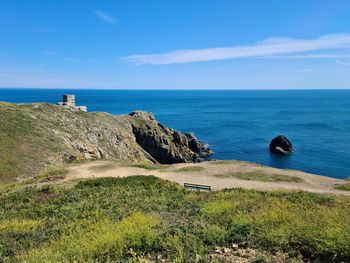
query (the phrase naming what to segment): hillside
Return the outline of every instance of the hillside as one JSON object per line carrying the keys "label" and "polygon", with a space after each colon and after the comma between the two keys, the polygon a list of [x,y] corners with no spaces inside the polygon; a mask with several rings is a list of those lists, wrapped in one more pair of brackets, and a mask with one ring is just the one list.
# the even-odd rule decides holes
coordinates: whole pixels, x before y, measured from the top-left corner
{"label": "hillside", "polygon": [[[180,263],[195,262],[312,262],[350,262],[350,198],[338,195],[327,195],[296,191],[274,191],[268,192],[236,188],[207,193],[190,191],[177,184],[151,176],[139,176],[120,178],[102,178],[73,181],[57,184],[33,185],[33,180],[22,183],[16,183],[4,193],[0,192],[0,262],[7,262],[157,262]],[[37,178],[42,182],[51,182],[65,177],[66,170],[51,169]]]}
{"label": "hillside", "polygon": [[90,113],[74,111],[54,105],[44,103],[26,104],[13,104],[0,102],[0,183],[23,179],[27,177],[35,175],[49,167],[64,163],[69,163],[83,160],[100,159],[114,159],[130,161],[144,161],[164,163],[191,162],[196,161],[202,156],[209,155],[211,151],[205,148],[204,144],[197,141],[193,134],[187,133],[183,136],[180,132],[169,129],[155,120],[153,114],[139,111],[128,114],[130,115],[114,116],[103,112]]}

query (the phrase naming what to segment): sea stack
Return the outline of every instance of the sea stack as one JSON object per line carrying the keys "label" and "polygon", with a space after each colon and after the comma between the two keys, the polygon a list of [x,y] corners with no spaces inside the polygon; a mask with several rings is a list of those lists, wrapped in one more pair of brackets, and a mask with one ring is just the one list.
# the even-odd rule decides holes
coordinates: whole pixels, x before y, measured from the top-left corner
{"label": "sea stack", "polygon": [[294,151],[294,150],[291,143],[287,138],[287,137],[283,135],[280,135],[276,137],[270,142],[270,151],[277,154],[284,155],[288,154]]}

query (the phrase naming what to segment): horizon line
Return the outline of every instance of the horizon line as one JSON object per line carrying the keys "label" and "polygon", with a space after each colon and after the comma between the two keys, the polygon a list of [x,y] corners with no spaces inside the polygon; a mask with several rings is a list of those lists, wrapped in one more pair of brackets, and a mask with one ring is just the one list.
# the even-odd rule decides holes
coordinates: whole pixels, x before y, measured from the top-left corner
{"label": "horizon line", "polygon": [[308,89],[127,89],[105,88],[51,88],[31,87],[0,87],[0,91],[2,89],[22,89],[20,90],[27,89],[49,90],[92,90],[97,91],[95,90],[108,91],[112,90],[129,91],[326,91],[324,90],[331,91],[339,91],[350,90],[350,88],[346,88],[342,89],[343,88],[333,89],[328,88]]}

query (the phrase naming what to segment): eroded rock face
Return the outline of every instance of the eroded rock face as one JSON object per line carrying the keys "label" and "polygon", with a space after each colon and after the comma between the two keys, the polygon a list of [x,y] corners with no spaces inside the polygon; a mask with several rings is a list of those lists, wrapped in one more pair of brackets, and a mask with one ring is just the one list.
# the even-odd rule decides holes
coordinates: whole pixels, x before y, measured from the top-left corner
{"label": "eroded rock face", "polygon": [[[23,178],[37,174],[49,167],[63,162],[68,163],[81,160],[96,159],[113,159],[142,162],[147,161],[163,163],[193,162],[200,161],[202,156],[212,153],[206,148],[204,143],[198,142],[194,135],[184,135],[156,121],[152,113],[136,111],[126,115],[115,116],[107,113],[99,112],[88,112],[72,111],[66,108],[45,103],[21,104],[0,103],[0,116],[3,124],[0,133],[0,138],[11,138],[11,143],[2,145],[5,154],[0,159],[0,166],[5,166],[11,163],[15,163],[8,172],[8,178]],[[16,162],[12,162],[12,156],[16,156]],[[16,130],[15,135],[12,130]]]}
{"label": "eroded rock face", "polygon": [[157,162],[167,164],[183,162],[198,162],[203,160],[202,157],[213,154],[213,152],[203,142],[199,142],[193,134],[187,133],[184,135],[179,131],[169,129],[164,125],[156,121],[152,113],[148,113],[137,111],[129,114],[132,118],[132,122],[133,132],[136,138],[137,143],[154,158]]}
{"label": "eroded rock face", "polygon": [[205,156],[209,156],[213,154],[213,152],[209,147],[208,145],[203,142],[197,140],[193,133],[185,133],[188,143],[188,147],[194,152],[198,153],[201,157]]}
{"label": "eroded rock face", "polygon": [[270,151],[277,154],[285,155],[290,153],[294,151],[294,150],[291,143],[287,138],[287,137],[283,135],[280,135],[276,137],[270,142]]}

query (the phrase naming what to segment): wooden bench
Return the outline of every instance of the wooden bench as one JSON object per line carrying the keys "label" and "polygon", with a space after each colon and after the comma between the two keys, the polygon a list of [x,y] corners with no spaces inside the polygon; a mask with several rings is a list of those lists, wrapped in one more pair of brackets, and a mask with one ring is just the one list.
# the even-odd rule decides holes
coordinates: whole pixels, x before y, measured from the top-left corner
{"label": "wooden bench", "polygon": [[187,188],[199,190],[202,190],[211,191],[211,186],[205,185],[194,184],[188,183],[184,183],[184,187]]}

